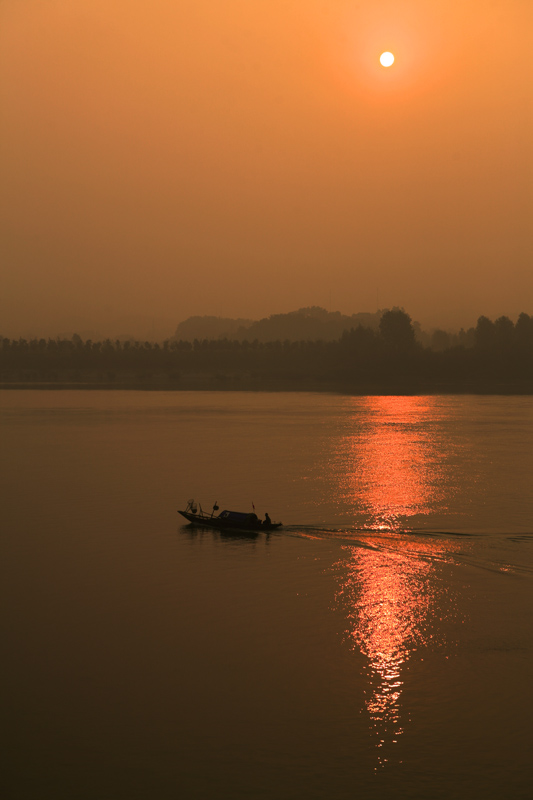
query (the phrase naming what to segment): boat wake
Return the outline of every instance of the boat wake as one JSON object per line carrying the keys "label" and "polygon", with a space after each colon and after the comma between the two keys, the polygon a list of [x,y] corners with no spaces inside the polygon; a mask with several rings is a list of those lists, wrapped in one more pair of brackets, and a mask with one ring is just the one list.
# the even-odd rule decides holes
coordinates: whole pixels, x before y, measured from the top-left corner
{"label": "boat wake", "polygon": [[485,570],[502,574],[519,574],[533,576],[533,569],[530,548],[533,544],[533,533],[477,533],[461,531],[432,530],[422,529],[386,530],[378,528],[303,526],[288,525],[277,534],[305,539],[337,542],[342,546],[397,554],[411,558]]}

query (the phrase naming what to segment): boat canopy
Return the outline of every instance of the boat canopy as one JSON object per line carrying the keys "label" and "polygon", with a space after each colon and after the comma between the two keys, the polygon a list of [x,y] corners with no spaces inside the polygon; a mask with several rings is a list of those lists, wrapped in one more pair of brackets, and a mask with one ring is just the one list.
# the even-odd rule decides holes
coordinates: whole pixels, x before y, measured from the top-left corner
{"label": "boat canopy", "polygon": [[219,518],[224,519],[231,523],[237,523],[242,524],[251,521],[257,521],[258,519],[257,515],[254,513],[237,512],[225,510],[219,514]]}

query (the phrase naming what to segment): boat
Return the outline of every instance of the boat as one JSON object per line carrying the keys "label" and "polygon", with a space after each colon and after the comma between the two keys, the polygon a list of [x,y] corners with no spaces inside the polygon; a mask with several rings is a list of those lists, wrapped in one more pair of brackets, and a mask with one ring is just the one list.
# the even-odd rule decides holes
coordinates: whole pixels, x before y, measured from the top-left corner
{"label": "boat", "polygon": [[219,530],[264,531],[271,531],[281,527],[282,522],[272,522],[267,513],[263,522],[255,513],[239,512],[224,510],[217,513],[219,508],[216,502],[210,514],[204,512],[200,504],[193,500],[189,500],[186,509],[177,511],[189,522],[199,527],[207,527]]}

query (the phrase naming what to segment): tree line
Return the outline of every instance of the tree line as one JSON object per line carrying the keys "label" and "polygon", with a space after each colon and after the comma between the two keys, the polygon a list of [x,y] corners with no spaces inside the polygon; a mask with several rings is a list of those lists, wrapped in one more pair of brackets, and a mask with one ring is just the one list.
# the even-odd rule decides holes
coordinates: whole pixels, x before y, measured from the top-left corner
{"label": "tree line", "polygon": [[515,323],[506,316],[493,321],[484,316],[479,318],[475,327],[447,339],[434,335],[429,345],[422,344],[409,315],[399,308],[383,313],[377,329],[361,326],[345,331],[337,340],[273,341],[219,339],[167,340],[161,343],[117,340],[85,341],[76,335],[69,339],[2,339],[0,345],[0,381],[4,384],[65,384],[185,388],[320,388],[358,392],[509,391],[533,393],[533,318],[522,312]]}

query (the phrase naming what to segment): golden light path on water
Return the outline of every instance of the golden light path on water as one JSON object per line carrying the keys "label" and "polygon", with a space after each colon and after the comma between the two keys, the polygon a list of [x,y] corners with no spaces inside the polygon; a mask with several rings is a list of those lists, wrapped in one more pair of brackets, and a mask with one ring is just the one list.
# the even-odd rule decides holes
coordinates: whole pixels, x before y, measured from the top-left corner
{"label": "golden light path on water", "polygon": [[446,589],[437,579],[435,563],[445,558],[451,543],[441,539],[412,537],[404,533],[413,517],[428,514],[437,499],[442,503],[443,466],[433,422],[432,398],[415,397],[374,397],[364,401],[370,406],[369,425],[362,436],[360,431],[347,437],[345,452],[349,455],[342,493],[345,500],[351,493],[366,508],[374,535],[365,536],[360,546],[345,548],[349,556],[344,565],[344,575],[338,597],[344,606],[348,621],[347,638],[368,660],[371,687],[366,700],[366,708],[371,720],[379,749],[378,762],[385,765],[391,745],[395,745],[404,730],[401,701],[405,681],[403,676],[407,663],[417,649],[442,643],[444,635],[440,622],[454,613],[454,604]]}
{"label": "golden light path on water", "polygon": [[370,528],[384,530],[404,530],[417,515],[429,515],[436,500],[442,505],[445,468],[436,426],[437,411],[432,397],[371,397],[365,402],[371,406],[368,425],[365,436],[348,436],[348,446],[352,456],[350,460],[352,469],[347,472],[347,485],[343,487],[345,496],[356,495],[369,514]]}
{"label": "golden light path on water", "polygon": [[365,704],[376,736],[376,745],[384,754],[377,756],[380,764],[387,762],[390,745],[396,744],[404,729],[406,720],[402,718],[402,694],[405,682],[403,674],[408,662],[416,651],[429,646],[435,647],[444,643],[444,632],[437,624],[455,613],[454,599],[436,580],[434,561],[445,556],[448,546],[444,543],[414,544],[412,548],[403,540],[396,550],[385,551],[382,540],[366,540],[365,547],[345,547],[350,556],[345,564],[347,568],[337,599],[341,601],[348,621],[347,640],[369,660],[369,688]]}

